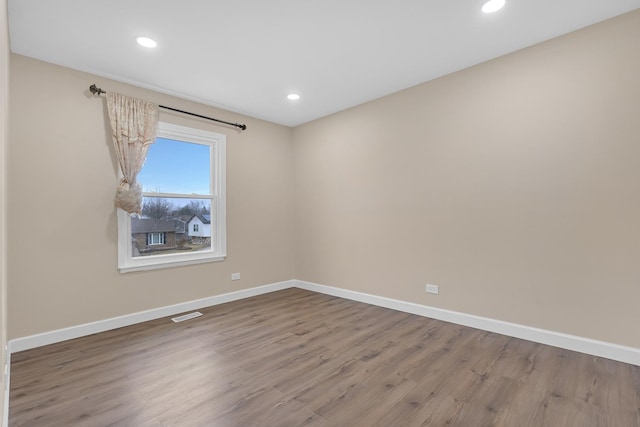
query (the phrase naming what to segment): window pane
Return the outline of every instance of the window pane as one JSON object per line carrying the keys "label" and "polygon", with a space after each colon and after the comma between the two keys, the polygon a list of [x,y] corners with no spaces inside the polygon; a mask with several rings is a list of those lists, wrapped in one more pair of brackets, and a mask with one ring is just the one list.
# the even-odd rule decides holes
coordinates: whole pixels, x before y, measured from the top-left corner
{"label": "window pane", "polygon": [[212,238],[211,215],[211,199],[195,199],[143,197],[142,217],[138,218],[131,218],[131,240],[133,257],[190,253],[196,251],[210,251]]}
{"label": "window pane", "polygon": [[138,181],[142,184],[144,192],[156,192],[180,194],[187,194],[210,195],[210,146],[206,145],[186,142],[163,138],[157,138],[155,143],[150,145],[144,167],[138,176]]}

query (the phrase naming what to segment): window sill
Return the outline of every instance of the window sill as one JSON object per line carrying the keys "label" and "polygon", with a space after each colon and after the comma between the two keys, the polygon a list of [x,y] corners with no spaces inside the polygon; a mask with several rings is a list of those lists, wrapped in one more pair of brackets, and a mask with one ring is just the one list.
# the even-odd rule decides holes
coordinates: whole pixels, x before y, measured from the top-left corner
{"label": "window sill", "polygon": [[217,256],[213,257],[185,260],[165,261],[149,263],[147,259],[145,263],[132,263],[131,265],[121,266],[119,268],[120,273],[126,273],[140,271],[144,271],[175,267],[214,262],[219,262],[224,260],[226,256]]}

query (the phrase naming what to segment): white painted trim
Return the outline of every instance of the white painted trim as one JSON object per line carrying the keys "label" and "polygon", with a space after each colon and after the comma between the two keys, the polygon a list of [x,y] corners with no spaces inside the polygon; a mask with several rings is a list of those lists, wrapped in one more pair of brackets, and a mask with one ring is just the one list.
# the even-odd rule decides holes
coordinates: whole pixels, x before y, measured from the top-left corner
{"label": "white painted trim", "polygon": [[403,301],[304,281],[296,280],[294,286],[303,289],[383,307],[479,329],[570,350],[614,360],[640,366],[640,349],[542,329],[454,311],[417,304]]}
{"label": "white painted trim", "polygon": [[8,426],[9,406],[10,384],[11,358],[10,346],[8,342],[5,349],[5,357],[7,369],[6,376],[4,372],[3,373],[5,376],[5,381],[4,400],[2,403],[3,405],[2,422],[0,426]]}
{"label": "white painted trim", "polygon": [[9,352],[13,353],[63,341],[81,337],[164,317],[172,316],[177,314],[247,298],[293,287],[296,281],[290,280],[228,293],[149,310],[89,323],[20,338],[14,339],[9,342]]}
{"label": "white painted trim", "polygon": [[[177,267],[207,263],[224,261],[225,257],[211,257],[206,251],[202,251],[200,254],[196,253],[192,253],[193,258],[185,260],[171,260],[171,258],[166,258],[182,254],[160,255],[155,255],[152,257],[144,257],[146,261],[148,258],[156,260],[156,261],[162,257],[170,260],[160,263],[153,263],[144,265],[129,267],[119,267],[119,273],[127,273],[137,271],[146,271],[167,268]],[[119,209],[118,210],[119,214],[121,211],[124,215],[128,215]],[[194,257],[199,255],[200,259]],[[133,258],[137,260],[139,258]]]}

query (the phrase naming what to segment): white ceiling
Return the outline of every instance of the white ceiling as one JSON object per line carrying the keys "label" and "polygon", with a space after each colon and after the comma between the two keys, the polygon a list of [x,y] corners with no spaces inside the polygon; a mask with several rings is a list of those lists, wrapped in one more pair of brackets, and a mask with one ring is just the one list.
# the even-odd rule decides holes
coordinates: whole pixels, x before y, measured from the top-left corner
{"label": "white ceiling", "polygon": [[[503,9],[489,16],[481,12],[482,0],[115,0],[9,0],[9,30],[13,52],[289,126],[294,126],[403,89],[543,41],[638,8],[640,0],[509,0]],[[156,39],[158,48],[151,50],[140,47],[134,40],[141,34]],[[302,98],[295,102],[285,99],[289,92],[298,92]]]}

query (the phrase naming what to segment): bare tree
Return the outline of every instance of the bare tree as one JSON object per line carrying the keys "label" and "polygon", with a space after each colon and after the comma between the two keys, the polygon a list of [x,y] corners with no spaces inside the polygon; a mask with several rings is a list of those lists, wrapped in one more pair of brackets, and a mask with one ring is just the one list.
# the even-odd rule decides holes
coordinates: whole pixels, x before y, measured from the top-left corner
{"label": "bare tree", "polygon": [[210,205],[202,200],[190,200],[189,202],[174,212],[174,216],[189,216],[196,215],[209,214],[210,210]]}
{"label": "bare tree", "polygon": [[209,214],[210,212],[210,205],[202,200],[191,200],[190,203],[191,209],[195,212],[193,213],[201,215],[204,214]]}
{"label": "bare tree", "polygon": [[166,199],[155,197],[144,197],[143,201],[142,214],[144,217],[156,219],[169,219],[172,211],[173,206],[171,202]]}

